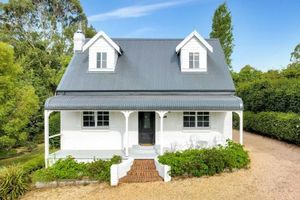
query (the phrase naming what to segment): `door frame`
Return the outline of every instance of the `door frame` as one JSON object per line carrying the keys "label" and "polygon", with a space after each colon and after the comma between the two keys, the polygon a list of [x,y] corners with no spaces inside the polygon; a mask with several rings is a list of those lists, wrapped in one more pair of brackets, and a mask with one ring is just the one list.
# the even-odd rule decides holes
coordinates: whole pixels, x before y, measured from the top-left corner
{"label": "door frame", "polygon": [[152,111],[140,111],[142,112],[138,112],[138,144],[141,145],[147,144],[149,143],[142,143],[140,142],[141,138],[141,113],[153,113],[153,118],[151,117],[153,125],[153,131],[152,142],[150,144],[155,145],[156,139],[156,112]]}

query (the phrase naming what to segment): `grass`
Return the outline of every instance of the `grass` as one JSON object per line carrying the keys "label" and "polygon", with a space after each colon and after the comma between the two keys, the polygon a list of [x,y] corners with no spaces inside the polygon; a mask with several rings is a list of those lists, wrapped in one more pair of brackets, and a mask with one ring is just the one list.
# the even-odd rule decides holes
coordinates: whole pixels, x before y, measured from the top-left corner
{"label": "grass", "polygon": [[[41,155],[44,155],[44,144],[41,144],[37,146],[37,148],[30,152],[27,152],[17,156],[5,159],[1,159],[0,162],[0,167],[2,167],[14,164],[21,164],[28,161]],[[52,152],[54,151],[53,149]]]}

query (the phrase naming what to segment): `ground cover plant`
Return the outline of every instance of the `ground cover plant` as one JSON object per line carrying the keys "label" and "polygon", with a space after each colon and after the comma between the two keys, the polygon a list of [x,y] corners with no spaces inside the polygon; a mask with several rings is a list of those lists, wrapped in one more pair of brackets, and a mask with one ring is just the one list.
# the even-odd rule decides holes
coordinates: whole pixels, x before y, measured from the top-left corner
{"label": "ground cover plant", "polygon": [[118,164],[122,161],[120,156],[113,156],[113,158],[109,160],[97,160],[91,163],[87,163],[77,162],[74,158],[70,157],[63,159],[58,160],[55,164],[50,167],[46,169],[45,168],[38,170],[33,174],[32,178],[33,182],[47,182],[60,180],[81,179],[85,178],[92,180],[97,180],[101,182],[108,182],[110,179],[110,166],[114,164]]}
{"label": "ground cover plant", "polygon": [[163,164],[168,165],[171,167],[170,175],[173,177],[179,176],[194,177],[192,176],[198,177],[206,175],[212,175],[226,171],[232,171],[233,169],[248,168],[250,161],[248,153],[241,145],[228,140],[226,146],[218,146],[213,148],[203,149],[190,149],[182,151],[171,152],[167,152],[163,155],[159,156],[159,162]]}

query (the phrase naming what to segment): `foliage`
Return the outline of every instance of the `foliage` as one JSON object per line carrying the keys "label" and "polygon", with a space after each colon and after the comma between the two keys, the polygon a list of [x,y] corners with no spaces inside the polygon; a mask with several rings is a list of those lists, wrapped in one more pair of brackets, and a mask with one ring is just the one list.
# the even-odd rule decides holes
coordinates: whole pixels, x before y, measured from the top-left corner
{"label": "foliage", "polygon": [[[49,126],[49,131],[50,135],[52,135],[59,134],[60,132],[60,113],[52,113],[54,114],[50,115]],[[50,144],[52,147],[59,148],[60,146],[60,137],[55,137],[50,139]]]}
{"label": "foliage", "polygon": [[224,51],[225,55],[226,61],[230,69],[232,70],[231,61],[231,55],[233,51],[233,32],[232,34],[233,29],[231,17],[231,14],[227,7],[226,3],[222,3],[216,10],[213,17],[212,32],[211,30],[210,37],[213,38],[218,38]]}
{"label": "foliage", "polygon": [[[253,132],[267,136],[281,140],[290,142],[295,144],[300,145],[300,114],[291,113],[269,112],[262,112],[258,113],[248,112],[244,112],[244,129],[248,131],[253,131]],[[236,123],[233,124],[236,126]]]}
{"label": "foliage", "polygon": [[115,156],[110,160],[99,160],[89,163],[81,163],[77,162],[74,158],[70,157],[63,159],[58,160],[55,164],[50,167],[46,169],[41,169],[36,171],[33,175],[33,182],[38,182],[36,181],[45,182],[67,179],[81,179],[84,177],[89,177],[90,179],[102,181],[110,181],[110,168],[112,164],[117,164],[121,162],[121,156]]}
{"label": "foliage", "polygon": [[121,157],[119,156],[114,156],[111,160],[107,161],[102,160],[98,160],[91,163],[87,164],[87,170],[88,176],[92,179],[98,180],[101,181],[107,181],[107,183],[110,179],[110,168],[112,164],[117,164],[121,162]]}
{"label": "foliage", "polygon": [[29,177],[24,171],[21,166],[14,166],[14,165],[9,167],[1,169],[0,172],[0,199],[9,199],[11,200],[18,199],[18,197],[22,195],[26,192],[29,187]]}
{"label": "foliage", "polygon": [[293,52],[291,54],[291,59],[290,60],[294,63],[298,63],[299,65],[300,61],[300,42],[295,48]]}
{"label": "foliage", "polygon": [[[15,119],[7,119],[10,123],[8,129],[11,133],[16,131],[12,129],[21,125],[27,127],[23,130],[22,137],[32,140],[43,131],[43,109],[45,100],[54,93],[56,87],[65,70],[72,53],[72,42],[73,34],[81,23],[87,37],[92,37],[96,32],[92,26],[88,26],[87,19],[80,4],[79,0],[46,1],[46,0],[11,0],[6,3],[0,3],[1,16],[0,21],[0,40],[6,42],[12,46],[15,51],[15,58],[24,70],[17,70],[21,67],[14,65],[14,70],[10,67],[12,72],[23,71],[18,74],[18,80],[22,80],[25,84],[23,89],[15,87],[18,93],[17,97],[22,97],[27,101],[31,100],[34,104],[31,109],[15,109],[16,113],[11,116]],[[21,113],[35,112],[38,107],[38,113],[30,116],[28,121],[26,115],[23,119]],[[12,59],[14,55],[5,55],[4,58]],[[20,105],[26,106],[26,102],[22,102],[19,98]],[[1,116],[1,108],[0,110],[0,119],[6,119],[7,116]],[[40,98],[31,98],[34,93]],[[1,51],[1,54],[6,53],[6,51]],[[16,143],[22,145],[18,140]],[[2,87],[1,81],[0,79],[0,87]],[[0,100],[2,94],[0,91]]]}
{"label": "foliage", "polygon": [[300,79],[293,79],[281,78],[279,79],[258,79],[253,81],[240,83],[237,88],[237,95],[243,99],[245,110],[256,112],[268,111],[285,112],[291,112],[300,113]]}
{"label": "foliage", "polygon": [[38,97],[36,96],[34,88],[31,85],[24,81],[20,80],[23,70],[21,66],[14,62],[14,52],[12,47],[7,44],[0,42],[0,146],[8,151],[13,147],[17,145],[23,145],[27,141],[28,137],[28,133],[24,131],[25,128],[30,121],[30,118],[37,112],[38,108]]}
{"label": "foliage", "polygon": [[244,168],[248,166],[250,162],[248,152],[244,150],[242,145],[235,143],[231,141],[227,141],[227,145],[224,147],[220,146],[209,149],[190,149],[183,151],[172,152],[168,152],[161,156],[159,156],[159,162],[163,164],[169,165],[171,168],[171,176],[195,176],[197,177],[205,175],[212,175],[223,172],[224,170],[228,170]]}

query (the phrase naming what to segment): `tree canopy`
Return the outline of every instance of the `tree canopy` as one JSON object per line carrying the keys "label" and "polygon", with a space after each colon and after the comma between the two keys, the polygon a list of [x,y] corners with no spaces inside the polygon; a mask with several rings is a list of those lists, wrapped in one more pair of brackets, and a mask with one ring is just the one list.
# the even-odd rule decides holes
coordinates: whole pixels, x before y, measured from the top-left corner
{"label": "tree canopy", "polygon": [[12,146],[21,144],[25,142],[28,138],[28,133],[24,131],[24,130],[30,121],[31,116],[37,112],[38,108],[38,98],[33,87],[25,81],[22,80],[23,68],[18,64],[14,60],[14,54],[13,47],[0,41],[0,150],[9,150]]}

